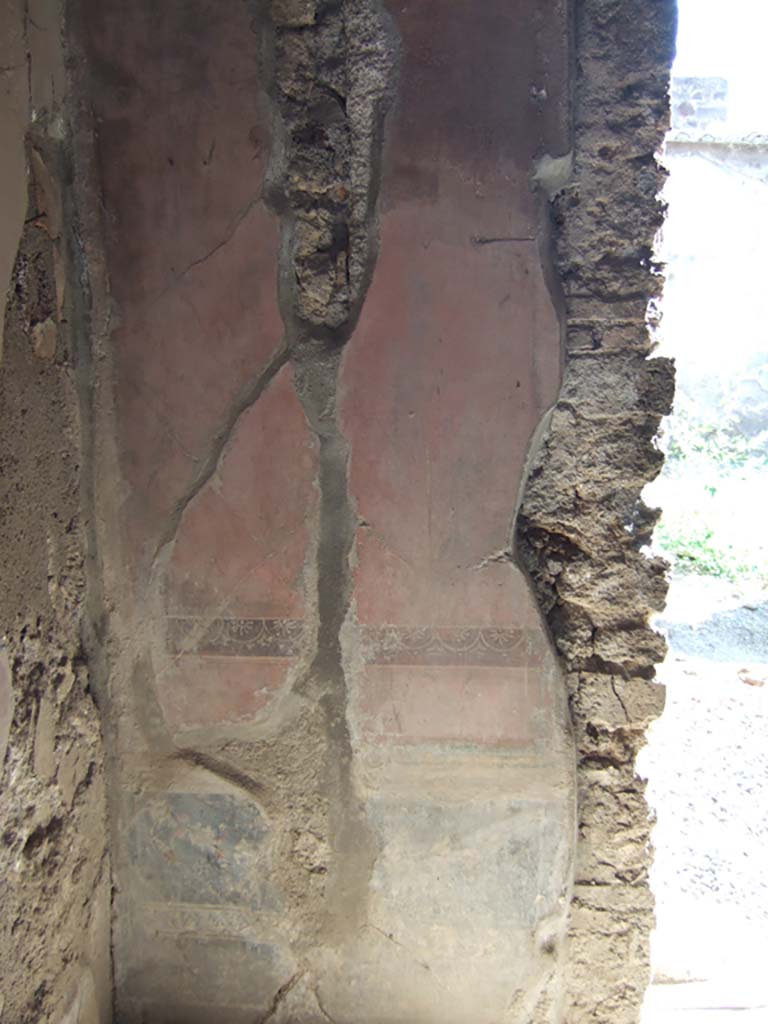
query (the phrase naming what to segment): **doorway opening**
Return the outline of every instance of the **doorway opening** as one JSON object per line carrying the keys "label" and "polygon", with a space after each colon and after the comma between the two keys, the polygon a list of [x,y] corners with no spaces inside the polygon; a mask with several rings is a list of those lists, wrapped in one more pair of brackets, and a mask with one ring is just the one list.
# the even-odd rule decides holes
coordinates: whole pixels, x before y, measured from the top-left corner
{"label": "doorway opening", "polygon": [[678,45],[671,86],[672,122],[663,157],[670,174],[665,191],[668,215],[658,250],[667,267],[659,350],[677,360],[676,404],[660,442],[668,455],[662,475],[647,491],[648,503],[664,509],[654,544],[673,566],[667,607],[655,625],[668,635],[669,653],[657,676],[668,689],[665,714],[651,727],[639,766],[656,819],[651,883],[656,900],[657,927],[652,942],[653,980],[644,1008],[643,1024],[716,1024],[738,1018],[739,1024],[768,1019],[768,974],[763,967],[768,938],[768,535],[765,528],[768,492],[768,94],[763,71],[768,12],[762,0],[679,0]]}

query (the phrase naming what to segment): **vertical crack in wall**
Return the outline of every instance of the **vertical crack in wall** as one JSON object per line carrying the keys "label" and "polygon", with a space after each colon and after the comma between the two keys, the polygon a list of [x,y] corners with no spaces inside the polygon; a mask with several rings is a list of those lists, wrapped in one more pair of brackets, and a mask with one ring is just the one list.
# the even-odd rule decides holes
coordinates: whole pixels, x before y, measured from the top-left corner
{"label": "vertical crack in wall", "polygon": [[644,506],[640,491],[658,474],[663,460],[653,441],[662,417],[671,410],[674,368],[668,359],[648,359],[652,346],[646,317],[650,302],[659,296],[662,279],[652,259],[653,242],[664,215],[658,195],[665,174],[655,159],[668,124],[668,85],[675,33],[675,0],[649,5],[638,0],[575,0],[574,167],[570,183],[559,191],[552,204],[556,262],[564,290],[567,352],[563,388],[527,481],[518,524],[518,551],[530,574],[566,670],[578,755],[579,833],[566,984],[569,1023],[632,1024],[637,1021],[649,973],[649,937],[653,922],[653,903],[648,884],[650,825],[642,780],[635,774],[635,756],[644,742],[646,726],[663,708],[663,688],[653,683],[654,665],[664,657],[665,643],[648,625],[648,614],[663,607],[667,588],[665,563],[644,553],[659,513]]}
{"label": "vertical crack in wall", "polygon": [[330,940],[359,928],[365,911],[366,891],[376,849],[353,780],[353,754],[347,718],[347,686],[342,663],[340,632],[349,606],[351,586],[349,561],[357,524],[348,490],[348,446],[337,423],[336,394],[341,353],[356,324],[375,265],[378,243],[375,213],[380,176],[384,118],[392,93],[397,50],[394,29],[379,0],[272,0],[268,13],[260,8],[266,66],[275,113],[273,153],[266,189],[266,198],[281,219],[282,232],[279,283],[280,306],[286,329],[296,388],[310,426],[319,441],[320,518],[317,551],[317,625],[315,654],[307,671],[293,689],[322,710],[326,742],[325,768],[332,856],[325,893],[324,934]]}

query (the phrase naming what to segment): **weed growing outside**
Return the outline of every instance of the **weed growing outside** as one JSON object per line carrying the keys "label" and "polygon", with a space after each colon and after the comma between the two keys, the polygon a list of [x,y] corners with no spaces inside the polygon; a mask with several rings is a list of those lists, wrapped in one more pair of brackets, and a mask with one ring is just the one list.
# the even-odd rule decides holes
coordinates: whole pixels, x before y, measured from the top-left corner
{"label": "weed growing outside", "polygon": [[672,564],[673,572],[768,584],[768,549],[765,536],[765,511],[768,507],[768,430],[749,438],[734,416],[724,416],[718,423],[706,422],[697,417],[694,404],[681,392],[676,401],[675,413],[667,422],[661,444],[666,453],[666,463],[660,479],[653,485],[653,500],[663,508],[663,517],[656,532],[655,545]]}

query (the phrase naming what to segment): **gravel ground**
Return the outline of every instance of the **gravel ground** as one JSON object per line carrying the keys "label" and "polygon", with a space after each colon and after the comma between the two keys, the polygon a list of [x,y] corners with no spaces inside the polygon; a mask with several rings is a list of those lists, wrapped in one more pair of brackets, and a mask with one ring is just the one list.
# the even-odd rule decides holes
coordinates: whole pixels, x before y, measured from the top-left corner
{"label": "gravel ground", "polygon": [[657,628],[665,632],[674,655],[685,655],[717,662],[768,662],[768,596],[760,589],[744,590],[727,581],[691,576],[673,582],[667,609],[657,623]]}
{"label": "gravel ground", "polygon": [[657,1024],[675,1019],[714,1022],[714,1014],[735,1013],[746,1024],[746,1012],[768,1023],[768,972],[764,966],[768,949],[768,635],[765,594],[745,594],[720,581],[691,578],[674,582],[663,625],[671,641],[670,655],[659,671],[659,680],[667,685],[667,706],[661,719],[653,725],[638,767],[648,778],[648,798],[657,815],[652,885],[657,901],[657,927],[652,946],[656,981],[704,981],[704,985],[653,985],[646,1006],[645,1024]]}

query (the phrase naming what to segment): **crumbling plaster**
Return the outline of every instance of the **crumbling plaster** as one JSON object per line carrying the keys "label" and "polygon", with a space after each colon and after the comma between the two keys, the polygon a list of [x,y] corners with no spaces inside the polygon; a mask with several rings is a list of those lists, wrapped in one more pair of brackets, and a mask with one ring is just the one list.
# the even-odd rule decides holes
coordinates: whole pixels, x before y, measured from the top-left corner
{"label": "crumbling plaster", "polygon": [[571,179],[553,198],[554,252],[565,301],[566,372],[546,437],[532,465],[518,523],[518,550],[530,573],[566,671],[578,756],[578,840],[567,980],[567,1021],[636,1022],[650,974],[649,942],[653,921],[653,899],[648,880],[651,822],[645,798],[645,784],[633,767],[648,725],[663,710],[664,689],[654,681],[654,667],[665,655],[665,642],[647,623],[650,614],[663,608],[667,587],[665,563],[645,551],[659,513],[642,503],[642,488],[659,473],[663,458],[654,441],[662,416],[671,411],[675,371],[669,358],[650,358],[653,325],[663,279],[652,255],[664,212],[659,196],[665,173],[656,159],[669,123],[669,70],[674,50],[676,8],[672,0],[646,4],[617,0],[583,0],[574,5],[573,164]]}
{"label": "crumbling plaster", "polygon": [[111,1019],[110,908],[111,886],[105,805],[105,775],[101,729],[83,637],[86,599],[84,522],[81,489],[81,439],[77,375],[77,286],[66,183],[72,174],[66,82],[61,42],[62,12],[58,2],[5,3],[0,10],[0,286],[4,312],[0,366],[0,579],[0,1015],[4,1021],[94,1024]]}

